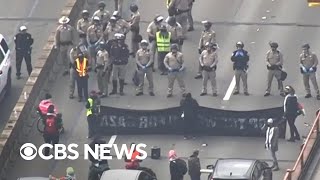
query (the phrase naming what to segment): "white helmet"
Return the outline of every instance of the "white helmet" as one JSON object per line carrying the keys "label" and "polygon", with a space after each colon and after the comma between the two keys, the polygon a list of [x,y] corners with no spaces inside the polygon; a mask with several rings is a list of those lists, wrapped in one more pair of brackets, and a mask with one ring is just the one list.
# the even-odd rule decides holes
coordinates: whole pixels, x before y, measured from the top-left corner
{"label": "white helmet", "polygon": [[22,31],[27,30],[27,27],[23,25],[24,26],[20,26],[19,30]]}

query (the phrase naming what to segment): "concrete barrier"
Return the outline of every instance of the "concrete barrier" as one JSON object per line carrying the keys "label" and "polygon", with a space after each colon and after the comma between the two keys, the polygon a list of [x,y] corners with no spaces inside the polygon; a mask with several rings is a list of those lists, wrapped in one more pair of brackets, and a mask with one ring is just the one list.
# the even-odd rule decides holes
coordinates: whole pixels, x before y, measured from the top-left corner
{"label": "concrete barrier", "polygon": [[[10,162],[14,161],[20,153],[19,150],[24,134],[24,128],[35,111],[35,107],[38,105],[39,99],[47,90],[49,80],[56,79],[56,73],[51,70],[57,66],[58,66],[56,59],[58,54],[56,50],[53,50],[55,33],[56,27],[49,37],[46,45],[44,46],[43,51],[40,57],[34,65],[33,71],[26,83],[23,89],[19,99],[15,106],[7,123],[3,131],[0,136],[0,177],[2,180],[6,180],[6,171]],[[70,18],[70,24],[74,25],[76,23],[77,19],[85,4],[85,0],[68,0],[66,5],[61,14]],[[25,94],[27,97],[25,100]]]}

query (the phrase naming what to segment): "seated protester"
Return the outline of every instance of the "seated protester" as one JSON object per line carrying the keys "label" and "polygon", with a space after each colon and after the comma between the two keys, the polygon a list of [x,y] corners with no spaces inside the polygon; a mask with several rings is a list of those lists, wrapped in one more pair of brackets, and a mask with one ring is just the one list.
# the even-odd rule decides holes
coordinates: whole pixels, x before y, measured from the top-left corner
{"label": "seated protester", "polygon": [[[59,143],[59,138],[60,134],[59,131],[62,127],[61,122],[63,121],[54,113],[54,109],[55,109],[53,105],[50,105],[48,109],[48,112],[45,117],[44,125],[45,125],[44,129],[43,136],[45,143],[51,144],[54,145]],[[50,151],[49,147],[46,147],[45,150],[45,155],[48,156]]]}
{"label": "seated protester", "polygon": [[75,174],[74,169],[72,167],[68,167],[66,170],[66,176],[59,178],[54,177],[50,175],[49,178],[49,180],[77,180]]}
{"label": "seated protester", "polygon": [[[127,169],[138,169],[140,166],[140,162],[142,162],[142,161],[137,159],[136,157],[140,155],[140,153],[135,149],[137,148],[134,148],[131,159],[125,159],[126,164],[125,167]],[[130,148],[134,145],[135,145],[135,143],[131,143]],[[129,149],[129,153],[130,151],[132,149]]]}
{"label": "seated protester", "polygon": [[[47,93],[45,96],[45,99],[41,101],[37,109],[39,114],[43,120],[46,117],[43,117],[47,114],[49,106],[52,105],[54,105],[52,101],[52,97],[51,94]],[[59,111],[55,108],[54,111],[56,113]]]}
{"label": "seated protester", "polygon": [[[100,158],[96,159],[90,154],[89,155],[89,159],[91,162],[91,166],[89,167],[89,171],[88,180],[98,180],[99,178],[99,174],[100,176],[104,173],[103,172],[110,169],[107,160],[101,160]],[[93,141],[89,144],[90,148],[93,150],[95,149],[95,145],[106,144],[108,143],[100,137],[95,137]],[[106,154],[105,156],[110,156],[110,154]]]}

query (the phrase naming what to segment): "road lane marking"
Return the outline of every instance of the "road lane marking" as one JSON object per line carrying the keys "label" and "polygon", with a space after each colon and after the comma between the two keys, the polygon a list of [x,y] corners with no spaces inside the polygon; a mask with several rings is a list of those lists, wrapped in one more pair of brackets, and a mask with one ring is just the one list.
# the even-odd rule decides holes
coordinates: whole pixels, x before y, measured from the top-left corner
{"label": "road lane marking", "polygon": [[117,137],[117,135],[113,135],[110,139],[108,143],[109,145],[113,145],[114,144]]}
{"label": "road lane marking", "polygon": [[230,98],[235,87],[236,83],[235,76],[233,76],[233,78],[225,95],[223,99],[224,101],[228,101]]}

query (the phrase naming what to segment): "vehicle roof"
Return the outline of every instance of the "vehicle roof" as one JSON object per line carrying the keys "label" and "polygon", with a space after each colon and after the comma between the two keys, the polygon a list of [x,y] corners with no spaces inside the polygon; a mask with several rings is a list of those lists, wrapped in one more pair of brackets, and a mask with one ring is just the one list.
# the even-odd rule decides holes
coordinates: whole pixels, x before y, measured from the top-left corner
{"label": "vehicle roof", "polygon": [[49,180],[49,178],[47,177],[20,177],[22,178],[18,178],[18,180]]}
{"label": "vehicle roof", "polygon": [[134,170],[120,169],[116,169],[112,170],[109,170],[104,172],[100,180],[125,180],[123,179],[130,180],[135,180],[137,179],[139,175],[142,171],[138,170]]}
{"label": "vehicle roof", "polygon": [[213,178],[217,178],[224,179],[222,178],[234,179],[249,178],[254,167],[255,163],[258,160],[242,159],[235,159],[229,158],[231,159],[218,159],[215,166],[213,176]]}

